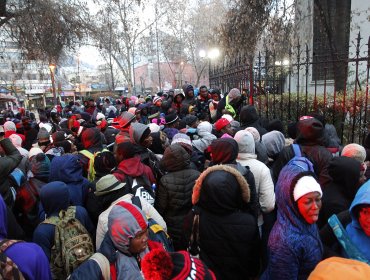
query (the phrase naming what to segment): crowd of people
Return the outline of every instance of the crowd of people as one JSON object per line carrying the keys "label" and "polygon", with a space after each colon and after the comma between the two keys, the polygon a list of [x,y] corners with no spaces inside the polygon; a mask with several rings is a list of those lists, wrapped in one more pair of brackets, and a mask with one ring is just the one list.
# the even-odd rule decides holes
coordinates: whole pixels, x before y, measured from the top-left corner
{"label": "crowd of people", "polygon": [[362,144],[353,143],[343,146],[332,125],[328,124],[320,113],[314,112],[289,123],[263,118],[253,105],[248,104],[238,89],[234,88],[222,95],[220,91],[201,86],[198,91],[191,85],[185,85],[182,91],[159,92],[155,95],[123,97],[116,100],[109,98],[90,99],[82,103],[78,100],[62,107],[40,109],[38,120],[32,113],[21,110],[16,114],[4,112],[0,130],[0,257],[1,279],[234,279],[370,279],[370,185],[368,164],[370,160],[370,133]]}

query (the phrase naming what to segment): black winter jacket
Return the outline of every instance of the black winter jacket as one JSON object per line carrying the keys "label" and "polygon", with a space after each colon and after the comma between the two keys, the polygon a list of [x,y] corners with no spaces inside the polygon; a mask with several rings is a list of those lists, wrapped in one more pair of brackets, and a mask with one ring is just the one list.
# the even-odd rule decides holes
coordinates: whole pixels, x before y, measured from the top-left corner
{"label": "black winter jacket", "polygon": [[332,180],[330,184],[323,189],[322,206],[319,217],[318,223],[319,229],[326,225],[328,220],[333,214],[338,214],[349,209],[354,198],[360,186],[359,179],[360,181],[360,162],[354,159],[346,157],[334,157],[329,164],[328,170]]}
{"label": "black winter jacket", "polygon": [[[331,154],[323,145],[324,138],[323,131],[323,124],[317,120],[313,118],[299,121],[297,127],[298,131],[298,135],[295,141],[300,147],[302,155],[307,157],[313,164],[315,173],[318,177],[318,181],[323,189],[330,183],[331,179],[328,173],[328,168],[329,162],[332,158]],[[286,146],[280,153],[277,159],[272,166],[272,176],[275,183],[276,183],[281,170],[294,156],[294,151],[292,146]]]}
{"label": "black winter jacket", "polygon": [[182,230],[185,218],[192,208],[191,198],[194,184],[200,173],[196,170],[190,168],[190,156],[182,146],[178,144],[173,144],[166,149],[160,163],[163,168],[169,172],[161,178],[157,191],[155,205],[157,210],[163,217],[166,222],[168,228],[168,232],[174,243],[175,250],[184,250],[188,247],[183,241],[184,239]]}
{"label": "black winter jacket", "polygon": [[196,205],[200,212],[199,229],[199,237],[200,257],[215,274],[218,279],[249,279],[255,277],[259,271],[259,239],[258,228],[256,220],[248,209],[248,205],[250,198],[250,190],[247,182],[241,174],[234,167],[223,165],[216,165],[209,168],[201,174],[194,187],[192,202]]}
{"label": "black winter jacket", "polygon": [[8,176],[19,164],[22,158],[21,154],[8,138],[6,138],[0,141],[0,145],[6,156],[0,157],[0,192],[6,204],[11,207],[14,202],[10,188]]}

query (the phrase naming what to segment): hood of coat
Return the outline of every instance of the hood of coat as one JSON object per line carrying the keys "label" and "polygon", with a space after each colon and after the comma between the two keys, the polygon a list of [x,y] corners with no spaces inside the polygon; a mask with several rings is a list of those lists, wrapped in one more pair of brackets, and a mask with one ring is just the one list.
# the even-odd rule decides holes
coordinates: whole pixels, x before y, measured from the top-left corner
{"label": "hood of coat", "polygon": [[224,165],[217,165],[210,167],[202,173],[195,183],[192,196],[192,201],[193,205],[197,204],[204,209],[214,213],[224,214],[234,212],[237,210],[242,209],[244,205],[250,201],[250,192],[249,185],[241,173],[236,169],[230,166]]}
{"label": "hood of coat", "polygon": [[116,249],[123,253],[127,255],[132,255],[129,251],[130,240],[134,238],[136,234],[148,228],[148,222],[144,214],[138,207],[133,204],[121,201],[112,208],[109,214],[108,219],[108,233]]}
{"label": "hood of coat", "polygon": [[77,155],[69,154],[65,154],[65,155],[54,158],[51,163],[50,174],[49,181],[61,181],[67,184],[74,182],[80,182],[84,180],[83,173],[83,169],[80,161]]}
{"label": "hood of coat", "polygon": [[283,134],[279,131],[272,131],[267,133],[262,136],[262,142],[265,146],[267,151],[268,157],[273,158],[280,153],[280,151],[284,148],[285,144],[285,138]]}
{"label": "hood of coat", "polygon": [[317,236],[317,228],[316,224],[308,224],[304,219],[300,213],[298,209],[297,202],[294,201],[293,197],[293,193],[296,183],[301,177],[306,176],[314,176],[314,174],[295,165],[286,165],[281,171],[275,188],[277,209],[278,209],[278,222],[286,228],[294,227],[301,232],[311,233],[313,236]]}
{"label": "hood of coat", "polygon": [[255,142],[253,136],[250,132],[245,130],[240,130],[242,131],[238,131],[235,135],[234,138],[238,144],[239,149],[239,153],[242,153],[255,154]]}
{"label": "hood of coat", "polygon": [[121,170],[122,171],[129,176],[133,177],[137,177],[143,175],[145,170],[144,169],[146,165],[144,165],[141,161],[141,160],[140,156],[135,156],[135,157],[123,160],[118,164],[117,169]]}
{"label": "hood of coat", "polygon": [[355,209],[360,205],[361,205],[365,204],[370,205],[370,180],[367,181],[367,182],[360,187],[350,207],[350,212],[352,220],[352,224],[357,228],[361,228],[359,223],[358,220]]}
{"label": "hood of coat", "polygon": [[58,215],[59,211],[67,209],[70,205],[70,196],[67,185],[63,182],[59,181],[55,181],[47,184],[42,187],[40,193],[40,200],[47,216],[54,215]]}
{"label": "hood of coat", "polygon": [[332,184],[334,183],[336,187],[348,200],[352,201],[354,198],[360,186],[358,182],[359,182],[361,170],[360,172],[361,163],[356,160],[352,158],[342,157],[334,157],[329,163],[328,171],[330,176],[332,179]]}
{"label": "hood of coat", "polygon": [[300,120],[297,124],[297,135],[296,140],[295,140],[297,144],[310,146],[317,145],[321,145],[325,142],[324,129],[323,124],[318,120],[314,118],[312,118],[308,119]]}
{"label": "hood of coat", "polygon": [[148,129],[150,134],[150,129],[148,125],[140,124],[142,123],[134,122],[136,123],[132,123],[129,129],[129,133],[131,141],[132,142],[135,144],[136,144],[140,145],[140,141]]}
{"label": "hood of coat", "polygon": [[234,164],[238,155],[238,143],[232,138],[220,138],[213,141],[210,147],[211,149],[212,164]]}
{"label": "hood of coat", "polygon": [[84,148],[86,149],[95,148],[95,147],[100,148],[102,147],[102,137],[100,131],[96,128],[87,128],[87,129],[83,131],[81,138],[82,143]]}
{"label": "hood of coat", "polygon": [[170,172],[172,172],[179,171],[190,167],[190,156],[188,152],[179,144],[176,143],[167,147],[160,162],[161,167]]}
{"label": "hood of coat", "polygon": [[1,195],[0,196],[0,239],[3,239],[7,237],[7,210],[6,205]]}
{"label": "hood of coat", "polygon": [[255,122],[259,119],[256,109],[253,105],[247,105],[243,107],[242,108],[240,112],[240,121],[243,126],[247,126],[254,123]]}

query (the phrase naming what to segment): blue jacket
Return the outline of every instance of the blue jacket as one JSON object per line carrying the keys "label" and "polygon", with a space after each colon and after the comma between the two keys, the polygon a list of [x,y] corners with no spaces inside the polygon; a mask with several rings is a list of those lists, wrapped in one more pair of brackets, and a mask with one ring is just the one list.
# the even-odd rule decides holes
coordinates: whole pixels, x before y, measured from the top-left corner
{"label": "blue jacket", "polygon": [[360,251],[367,260],[370,261],[370,237],[365,234],[358,221],[358,218],[355,212],[357,212],[356,210],[357,206],[363,204],[367,204],[367,206],[370,206],[370,181],[367,181],[358,191],[350,207],[350,211],[352,222],[346,226],[346,230],[351,240],[354,244]]}
{"label": "blue jacket", "polygon": [[[40,194],[40,199],[45,212],[47,217],[53,216],[57,216],[61,210],[65,210],[69,207],[70,203],[70,196],[67,185],[62,182],[57,181],[46,184],[42,187]],[[55,225],[41,223],[37,227],[34,232],[33,237],[33,241],[41,247],[44,251],[50,261],[51,249],[54,244],[55,228]],[[95,229],[87,213],[86,209],[80,206],[76,206],[76,217],[91,235],[94,236]]]}
{"label": "blue jacket", "polygon": [[56,157],[53,159],[51,163],[50,178],[49,182],[57,181],[61,181],[65,183],[68,187],[69,192],[72,205],[84,206],[88,191],[91,185],[87,179],[83,177],[83,169],[78,156],[70,154],[67,154],[62,156]]}
{"label": "blue jacket", "polygon": [[323,253],[323,249],[316,224],[311,225],[306,222],[299,212],[297,205],[293,200],[294,182],[303,170],[296,166],[289,165],[284,167],[281,172],[276,186],[277,220],[270,234],[268,243],[269,259],[267,267],[261,279],[307,279],[310,273],[321,260]]}
{"label": "blue jacket", "polygon": [[[35,280],[39,279],[43,279],[47,280],[52,279],[48,260],[41,248],[37,245],[33,243],[23,242],[19,242],[9,247],[5,250],[5,254],[16,264],[23,275],[26,279]],[[2,196],[0,196],[0,242],[7,237],[7,210]]]}

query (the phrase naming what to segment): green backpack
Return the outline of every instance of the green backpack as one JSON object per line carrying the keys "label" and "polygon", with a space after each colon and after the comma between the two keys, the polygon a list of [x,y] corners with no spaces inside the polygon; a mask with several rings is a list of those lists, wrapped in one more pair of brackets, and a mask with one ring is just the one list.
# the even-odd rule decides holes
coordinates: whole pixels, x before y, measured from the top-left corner
{"label": "green backpack", "polygon": [[46,219],[43,223],[55,225],[55,236],[54,245],[51,249],[51,257],[50,262],[51,270],[54,279],[66,279],[78,266],[92,255],[94,254],[94,248],[92,240],[88,232],[75,216],[76,212],[76,206],[72,206],[65,210],[60,211],[59,217],[53,216]]}

